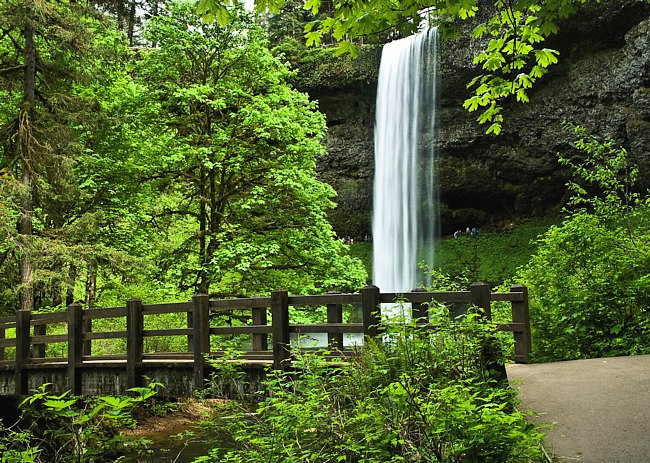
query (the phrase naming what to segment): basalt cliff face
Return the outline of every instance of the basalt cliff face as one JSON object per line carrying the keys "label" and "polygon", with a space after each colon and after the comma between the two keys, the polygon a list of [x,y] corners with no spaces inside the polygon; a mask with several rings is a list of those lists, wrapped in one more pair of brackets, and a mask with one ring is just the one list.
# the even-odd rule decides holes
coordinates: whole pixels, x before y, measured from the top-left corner
{"label": "basalt cliff face", "polygon": [[[472,62],[480,44],[468,40],[465,33],[461,38],[442,42],[440,51],[438,127],[436,142],[441,195],[441,220],[443,234],[465,227],[557,213],[566,197],[567,172],[557,164],[557,153],[572,156],[572,135],[561,128],[564,119],[583,126],[591,133],[614,138],[628,150],[630,158],[641,169],[639,188],[650,188],[650,4],[643,0],[617,0],[586,6],[576,15],[562,24],[560,34],[549,41],[547,46],[561,51],[560,61],[530,93],[530,104],[510,104],[504,111],[505,121],[502,133],[498,137],[485,135],[485,127],[475,122],[475,116],[462,109],[462,103],[469,95],[466,85],[477,72]],[[336,189],[338,206],[331,214],[331,220],[339,236],[363,237],[371,233],[373,158],[373,137],[376,73],[364,73],[364,79],[342,82],[330,82],[317,88],[302,88],[319,102],[319,109],[326,114],[329,130],[326,140],[328,154],[318,161],[319,175]],[[373,65],[379,66],[378,52]]]}

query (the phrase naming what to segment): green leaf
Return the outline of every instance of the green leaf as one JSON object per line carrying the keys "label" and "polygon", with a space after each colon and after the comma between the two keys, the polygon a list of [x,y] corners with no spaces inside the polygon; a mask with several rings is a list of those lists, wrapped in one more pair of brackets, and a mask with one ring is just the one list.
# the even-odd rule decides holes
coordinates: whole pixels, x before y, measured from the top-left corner
{"label": "green leaf", "polygon": [[486,34],[487,32],[487,25],[485,24],[480,24],[476,27],[475,27],[471,34],[472,39],[473,38],[479,38]]}
{"label": "green leaf", "polygon": [[559,55],[559,52],[555,50],[544,48],[544,49],[535,51],[535,55],[538,65],[542,67],[547,67],[552,64],[556,64],[558,61],[556,55]]}
{"label": "green leaf", "polygon": [[43,405],[48,408],[58,411],[71,406],[72,405],[78,401],[75,399],[65,401],[63,400],[47,400],[43,402]]}
{"label": "green leaf", "polygon": [[219,26],[223,27],[227,25],[230,21],[230,16],[226,7],[222,6],[215,10],[215,12],[217,20]]}
{"label": "green leaf", "polygon": [[494,122],[496,123],[491,124],[489,128],[487,129],[486,133],[489,134],[499,135],[501,132],[501,125],[502,124]]}
{"label": "green leaf", "polygon": [[306,0],[303,7],[306,10],[310,10],[313,15],[317,14],[319,10],[321,2],[320,0]]}

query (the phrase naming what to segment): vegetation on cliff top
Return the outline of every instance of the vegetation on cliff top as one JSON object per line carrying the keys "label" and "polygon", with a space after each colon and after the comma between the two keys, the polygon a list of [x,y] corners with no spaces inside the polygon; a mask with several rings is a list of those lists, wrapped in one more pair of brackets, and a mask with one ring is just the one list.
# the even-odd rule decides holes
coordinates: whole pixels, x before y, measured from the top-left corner
{"label": "vegetation on cliff top", "polygon": [[[545,40],[558,32],[560,21],[574,15],[587,0],[561,0],[549,2],[540,0],[479,2],[479,0],[450,0],[442,3],[430,0],[401,0],[395,3],[379,1],[323,2],[319,0],[305,0],[304,8],[312,13],[312,21],[305,26],[306,45],[319,45],[325,40],[336,40],[339,53],[358,54],[358,44],[364,40],[379,41],[417,33],[424,21],[439,26],[446,37],[460,34],[462,21],[472,20],[471,36],[478,44],[478,52],[474,57],[474,63],[481,72],[468,85],[475,93],[463,105],[470,111],[481,110],[477,122],[488,125],[487,133],[500,134],[503,121],[503,103],[507,98],[528,103],[528,91],[548,72],[548,68],[558,62],[559,51],[545,47]],[[224,25],[229,19],[227,6],[238,0],[200,0],[199,11],[209,21],[216,19]],[[280,0],[255,0],[257,11],[279,12],[284,2]]]}
{"label": "vegetation on cliff top", "polygon": [[282,60],[288,63],[295,73],[290,81],[300,90],[314,92],[369,86],[373,86],[377,82],[381,50],[381,45],[364,45],[359,47],[359,53],[356,58],[349,55],[337,55],[335,49],[331,47],[306,47],[303,42],[292,38],[286,38],[273,48],[273,52]]}

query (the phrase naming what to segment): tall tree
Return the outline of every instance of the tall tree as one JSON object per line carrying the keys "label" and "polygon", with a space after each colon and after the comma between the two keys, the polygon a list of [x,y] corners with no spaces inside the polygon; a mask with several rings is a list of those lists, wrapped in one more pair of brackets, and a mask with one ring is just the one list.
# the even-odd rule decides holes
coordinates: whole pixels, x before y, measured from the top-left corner
{"label": "tall tree", "polygon": [[0,2],[2,48],[5,52],[0,63],[0,70],[9,100],[16,103],[16,111],[4,121],[2,128],[3,162],[8,177],[20,178],[19,212],[17,245],[20,280],[20,307],[24,310],[32,310],[34,306],[33,230],[34,199],[41,175],[53,164],[57,164],[56,149],[45,134],[45,120],[56,112],[55,105],[48,94],[56,74],[66,72],[65,65],[59,67],[53,62],[64,50],[53,51],[47,41],[54,40],[63,48],[74,49],[77,44],[63,36],[75,28],[62,13],[62,10],[50,4],[25,0],[14,0]]}
{"label": "tall tree", "polygon": [[23,99],[18,122],[18,133],[20,141],[20,152],[22,175],[23,200],[19,223],[19,231],[22,243],[22,252],[20,258],[20,306],[22,310],[33,310],[34,303],[33,299],[31,243],[33,224],[33,192],[32,188],[33,180],[32,168],[34,164],[33,147],[34,142],[33,131],[33,125],[35,117],[36,64],[35,28],[30,18],[36,13],[31,3],[26,3],[24,7],[27,20],[23,25],[22,30],[24,41],[23,59],[24,73]]}
{"label": "tall tree", "polygon": [[[17,234],[8,226],[0,228],[0,263],[9,287],[20,287],[20,307],[26,310],[34,309],[35,301],[43,305],[63,303],[65,288],[71,288],[81,266],[75,260],[86,259],[97,250],[78,230],[90,210],[80,210],[76,167],[86,152],[81,128],[94,125],[99,113],[96,100],[83,94],[90,79],[98,79],[103,73],[95,67],[105,51],[95,47],[94,33],[103,27],[101,17],[86,5],[71,1],[41,2],[30,0],[1,0],[0,5],[0,93],[3,103],[0,107],[0,188],[4,197],[0,207],[0,214],[14,221]],[[14,261],[18,261],[18,279],[12,279]],[[15,305],[8,290],[5,296],[7,305]],[[111,43],[107,48],[116,49]]]}
{"label": "tall tree", "polygon": [[170,269],[181,261],[180,285],[215,294],[243,294],[283,286],[295,290],[311,291],[342,287],[350,288],[363,283],[364,273],[358,263],[343,256],[343,245],[334,239],[324,211],[332,206],[333,189],[315,179],[315,157],[323,152],[320,140],[325,130],[324,119],[304,95],[292,90],[286,82],[289,72],[267,49],[263,32],[241,9],[227,27],[202,23],[193,2],[171,3],[169,14],[159,16],[149,22],[145,37],[159,44],[159,48],[146,53],[137,72],[138,79],[157,103],[158,136],[165,139],[164,152],[154,151],[141,161],[149,170],[148,177],[165,196],[165,200],[157,199],[153,215],[171,236],[162,265]]}

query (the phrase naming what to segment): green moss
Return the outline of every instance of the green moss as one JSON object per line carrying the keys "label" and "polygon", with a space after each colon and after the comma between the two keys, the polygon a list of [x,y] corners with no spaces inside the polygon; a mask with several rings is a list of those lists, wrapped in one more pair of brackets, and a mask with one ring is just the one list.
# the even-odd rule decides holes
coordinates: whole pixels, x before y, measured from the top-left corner
{"label": "green moss", "polygon": [[330,90],[375,83],[377,79],[381,52],[381,45],[365,45],[359,46],[359,56],[354,58],[347,54],[335,57],[334,48],[324,47],[307,47],[295,39],[287,38],[273,49],[273,53],[277,56],[281,56],[296,71],[292,82],[300,91],[315,90]]}

